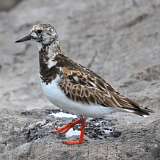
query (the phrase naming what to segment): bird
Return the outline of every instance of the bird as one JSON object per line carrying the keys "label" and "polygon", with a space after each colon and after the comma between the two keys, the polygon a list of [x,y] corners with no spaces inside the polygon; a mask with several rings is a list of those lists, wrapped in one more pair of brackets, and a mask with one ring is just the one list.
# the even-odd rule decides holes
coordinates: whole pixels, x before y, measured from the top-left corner
{"label": "bird", "polygon": [[116,111],[122,111],[131,112],[140,116],[148,116],[152,110],[141,106],[134,101],[124,96],[113,88],[110,84],[97,74],[88,68],[81,65],[77,63],[65,55],[61,47],[57,32],[54,26],[50,24],[37,24],[32,27],[30,32],[22,38],[21,38],[15,42],[18,43],[32,40],[40,44],[39,50],[40,78],[41,86],[44,93],[47,97],[51,103],[63,110],[63,111],[78,115],[79,117],[68,124],[60,128],[56,128],[55,131],[59,134],[63,134],[67,132],[76,125],[79,124],[80,126],[80,135],[78,140],[72,140],[64,141],[63,143],[68,145],[81,144],[85,143],[84,133],[85,135],[85,128],[87,125],[86,119],[89,117],[97,118],[101,118],[112,113]]}

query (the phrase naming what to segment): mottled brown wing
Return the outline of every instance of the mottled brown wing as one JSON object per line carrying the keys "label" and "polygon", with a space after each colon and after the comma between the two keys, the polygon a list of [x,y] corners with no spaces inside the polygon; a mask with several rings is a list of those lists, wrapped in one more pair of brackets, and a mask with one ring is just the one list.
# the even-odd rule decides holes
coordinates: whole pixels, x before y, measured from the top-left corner
{"label": "mottled brown wing", "polygon": [[79,65],[63,55],[57,55],[56,59],[58,63],[57,64],[58,67],[61,67],[62,80],[59,84],[62,90],[63,90],[67,97],[75,101],[80,101],[83,103],[88,103],[88,104],[92,103],[99,104],[106,107],[115,107],[129,110],[139,115],[148,115],[151,110],[147,109],[142,109],[138,104],[131,100],[123,96],[118,92],[112,88],[112,86],[99,76],[90,70],[80,65]]}
{"label": "mottled brown wing", "polygon": [[63,89],[63,90],[67,97],[75,101],[85,103],[92,104],[90,103],[99,104],[108,107],[108,106],[112,106],[116,107],[115,101],[110,97],[110,95],[94,87],[89,87],[89,86],[76,83],[68,79],[63,79],[65,80],[61,81],[59,85],[60,85],[61,89]]}
{"label": "mottled brown wing", "polygon": [[[114,90],[111,86],[102,79],[99,77],[94,73],[89,71],[88,69],[84,68],[79,68],[79,70],[75,70],[70,69],[67,67],[63,67],[63,79],[60,83],[60,87],[64,90],[65,94],[71,99],[75,101],[80,101],[84,103],[93,103],[100,104],[107,107],[109,106],[112,107],[121,107],[121,103],[120,105],[118,101],[119,96],[120,96],[118,92]],[[122,102],[125,103],[125,102],[126,101]]]}
{"label": "mottled brown wing", "polygon": [[57,61],[57,67],[61,67],[63,71],[62,75],[63,73],[64,78],[69,79],[70,79],[71,82],[79,84],[90,87],[93,87],[99,89],[101,91],[102,91],[106,92],[107,90],[115,92],[118,94],[120,94],[117,91],[112,88],[112,86],[99,76],[92,71],[87,68],[80,65],[76,63],[67,57],[61,54],[60,54],[55,57],[55,61]]}
{"label": "mottled brown wing", "polygon": [[129,111],[133,112],[141,116],[145,115],[149,115],[149,112],[153,112],[153,111],[147,108],[140,108],[138,104],[127,98],[115,93],[110,93],[108,94],[100,90],[95,88],[82,85],[74,83],[66,79],[65,78],[62,82],[61,80],[60,86],[61,88],[69,99],[86,104],[86,103],[89,104],[93,103],[95,104],[99,104],[105,107],[112,107],[119,108]]}

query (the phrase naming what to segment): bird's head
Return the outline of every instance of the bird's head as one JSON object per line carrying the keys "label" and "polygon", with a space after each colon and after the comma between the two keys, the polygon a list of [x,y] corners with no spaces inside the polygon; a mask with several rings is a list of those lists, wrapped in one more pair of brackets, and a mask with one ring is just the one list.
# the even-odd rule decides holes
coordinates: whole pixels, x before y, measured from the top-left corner
{"label": "bird's head", "polygon": [[42,44],[44,46],[50,45],[55,41],[56,41],[58,37],[57,33],[55,29],[52,25],[48,24],[37,24],[39,25],[34,25],[31,30],[29,34],[20,39],[15,42],[18,43],[26,41],[33,40],[37,42]]}

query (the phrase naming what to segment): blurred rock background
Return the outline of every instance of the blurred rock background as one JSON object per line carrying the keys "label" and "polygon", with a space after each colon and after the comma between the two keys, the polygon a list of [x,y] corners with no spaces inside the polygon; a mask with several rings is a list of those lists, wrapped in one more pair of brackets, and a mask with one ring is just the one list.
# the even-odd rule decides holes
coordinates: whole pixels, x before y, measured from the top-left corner
{"label": "blurred rock background", "polygon": [[17,3],[21,1],[22,0],[4,0],[6,1],[1,0],[0,3],[0,11],[7,11],[13,8]]}
{"label": "blurred rock background", "polygon": [[[160,0],[120,0],[116,1],[110,0],[91,0],[66,0],[25,0],[21,1],[15,0],[1,0],[0,3],[0,116],[0,159],[7,160],[22,160],[39,159],[43,160],[54,159],[58,160],[65,159],[71,160],[78,159],[115,160],[120,159],[130,159],[159,160],[160,158],[160,69]],[[85,66],[89,66],[93,70],[103,77],[123,94],[135,100],[144,106],[153,109],[155,113],[147,118],[143,118],[126,113],[117,113],[111,116],[118,121],[116,127],[122,131],[122,135],[118,138],[110,138],[106,141],[89,141],[85,144],[80,146],[65,146],[56,138],[51,134],[29,142],[26,141],[21,132],[26,125],[38,122],[46,118],[45,110],[53,108],[41,91],[39,82],[38,53],[36,45],[29,42],[24,44],[15,44],[14,41],[28,32],[33,25],[39,23],[50,23],[54,25],[59,35],[65,54]]]}

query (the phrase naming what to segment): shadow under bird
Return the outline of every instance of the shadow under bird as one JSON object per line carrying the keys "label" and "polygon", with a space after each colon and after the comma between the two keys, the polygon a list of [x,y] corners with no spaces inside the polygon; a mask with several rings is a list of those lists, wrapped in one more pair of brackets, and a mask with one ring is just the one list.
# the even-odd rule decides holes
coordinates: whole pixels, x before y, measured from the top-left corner
{"label": "shadow under bird", "polygon": [[76,125],[79,124],[81,125],[80,131],[80,135],[79,140],[67,141],[63,142],[66,144],[80,144],[84,143],[84,133],[86,125],[86,117],[103,117],[115,111],[124,111],[131,112],[140,116],[147,116],[152,110],[145,108],[140,107],[137,103],[130,99],[122,95],[118,92],[108,83],[102,78],[92,71],[87,68],[80,65],[73,61],[69,58],[64,55],[61,49],[60,44],[57,33],[55,29],[52,25],[48,24],[38,24],[33,26],[29,34],[15,42],[18,43],[26,41],[33,40],[39,43],[41,47],[39,51],[40,75],[40,79],[42,88],[44,93],[52,103],[65,111],[75,114],[79,115],[80,118],[74,120],[70,123],[61,128],[54,129],[56,130],[54,131],[60,134],[64,134]]}

